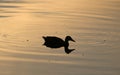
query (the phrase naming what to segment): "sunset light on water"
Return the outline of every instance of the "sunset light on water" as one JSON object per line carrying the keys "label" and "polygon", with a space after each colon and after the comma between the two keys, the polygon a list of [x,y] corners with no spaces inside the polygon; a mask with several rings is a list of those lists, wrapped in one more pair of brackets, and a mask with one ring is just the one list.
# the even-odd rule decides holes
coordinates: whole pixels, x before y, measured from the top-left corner
{"label": "sunset light on water", "polygon": [[[119,75],[120,73],[120,58],[119,60],[120,54],[120,33],[119,35],[120,29],[120,14],[119,16],[120,8],[119,10],[120,5],[120,1],[118,0],[62,0],[0,0],[0,75]],[[71,36],[75,41],[76,42],[69,41],[69,49],[75,49],[75,50],[68,54],[64,52],[64,47],[58,48],[49,48],[43,45],[45,41],[44,42],[43,36],[47,36],[58,37],[63,40],[65,41],[65,37],[67,36]]]}

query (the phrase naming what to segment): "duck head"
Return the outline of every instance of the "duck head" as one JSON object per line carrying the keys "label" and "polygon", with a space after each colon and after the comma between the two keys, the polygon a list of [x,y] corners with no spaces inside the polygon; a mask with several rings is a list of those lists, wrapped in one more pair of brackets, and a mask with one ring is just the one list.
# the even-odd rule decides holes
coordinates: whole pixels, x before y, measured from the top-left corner
{"label": "duck head", "polygon": [[76,41],[72,39],[71,36],[66,36],[65,41],[71,41],[75,42]]}

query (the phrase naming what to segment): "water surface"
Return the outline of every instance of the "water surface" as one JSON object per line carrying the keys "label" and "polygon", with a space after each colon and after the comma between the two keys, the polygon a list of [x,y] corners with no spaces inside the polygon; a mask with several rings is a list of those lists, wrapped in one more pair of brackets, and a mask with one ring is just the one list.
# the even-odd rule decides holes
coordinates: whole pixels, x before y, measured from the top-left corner
{"label": "water surface", "polygon": [[[118,0],[102,0],[104,1],[98,0],[62,0],[0,0],[0,75],[119,75],[120,73],[120,58],[119,60],[120,54],[120,33],[119,35],[120,29],[120,13],[119,15],[120,9],[119,10],[120,5],[120,1]],[[70,54],[65,53],[63,48],[55,49],[51,49],[41,45],[45,42],[44,41],[41,36],[57,36],[63,39],[68,35],[70,35],[76,41],[75,43],[71,42],[70,43],[70,48],[74,48],[77,49]]]}

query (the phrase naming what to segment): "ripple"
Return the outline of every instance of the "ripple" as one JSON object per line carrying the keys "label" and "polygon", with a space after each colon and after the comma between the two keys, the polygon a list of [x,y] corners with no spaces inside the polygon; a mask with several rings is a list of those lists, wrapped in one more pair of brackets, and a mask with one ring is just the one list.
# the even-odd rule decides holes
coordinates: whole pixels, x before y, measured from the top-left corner
{"label": "ripple", "polygon": [[25,1],[17,0],[0,0],[0,3],[25,3]]}
{"label": "ripple", "polygon": [[[0,56],[0,61],[12,61],[27,62],[42,63],[49,63],[64,64],[70,65],[75,64],[73,65],[77,64],[76,65],[80,64],[75,61],[75,62],[72,61],[71,63],[69,59],[69,61],[63,60],[61,60],[62,59],[60,58],[65,56],[66,58],[66,55],[60,54],[47,53],[43,53],[39,52],[40,53],[36,52],[30,52],[26,51],[28,52],[22,51],[13,50],[1,49],[0,52],[6,52],[4,53],[9,55],[5,56],[7,55],[4,56],[3,54],[1,58]],[[53,59],[55,57],[58,59]],[[69,57],[68,55],[67,58]],[[70,56],[73,57],[75,56]],[[59,58],[60,60],[58,60]]]}
{"label": "ripple", "polygon": [[0,18],[5,18],[10,17],[12,16],[0,16]]}
{"label": "ripple", "polygon": [[15,61],[24,62],[28,62],[41,63],[49,63],[62,64],[72,65],[72,64],[76,65],[80,64],[78,63],[67,61],[60,61],[52,60],[40,59],[41,60],[35,59],[30,59],[26,58],[28,59],[24,58],[12,57],[2,57],[1,59],[0,57],[0,61],[11,61],[11,62]]}
{"label": "ripple", "polygon": [[0,5],[0,8],[18,8],[20,6],[16,6],[4,5]]}

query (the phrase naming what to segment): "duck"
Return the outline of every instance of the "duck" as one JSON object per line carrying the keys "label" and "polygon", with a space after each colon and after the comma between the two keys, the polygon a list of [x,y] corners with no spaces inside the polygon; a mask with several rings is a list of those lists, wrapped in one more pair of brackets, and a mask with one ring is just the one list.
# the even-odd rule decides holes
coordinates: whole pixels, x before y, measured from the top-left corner
{"label": "duck", "polygon": [[66,35],[65,40],[62,40],[61,38],[54,36],[45,36],[47,37],[43,36],[44,41],[45,41],[43,45],[50,48],[57,48],[64,47],[65,53],[69,54],[70,53],[76,49],[71,49],[67,48],[69,47],[69,41],[71,41],[75,42],[75,40],[73,40],[71,36],[67,36]]}

